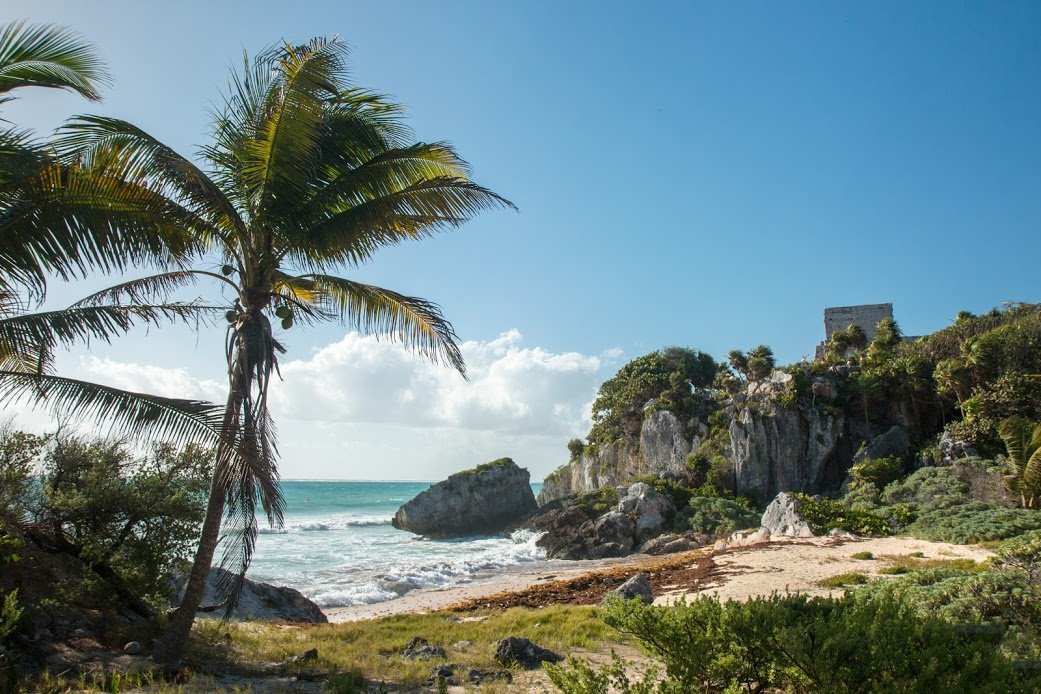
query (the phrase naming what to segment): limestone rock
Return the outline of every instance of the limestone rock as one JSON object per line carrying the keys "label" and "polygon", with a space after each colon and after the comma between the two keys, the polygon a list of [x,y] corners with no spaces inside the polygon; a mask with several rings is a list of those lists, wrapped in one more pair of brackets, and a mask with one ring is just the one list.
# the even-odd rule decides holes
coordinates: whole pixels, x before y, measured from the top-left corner
{"label": "limestone rock", "polygon": [[[292,588],[275,586],[246,578],[237,603],[231,617],[238,619],[273,620],[314,623],[327,623],[328,619],[319,607],[300,592]],[[203,595],[203,605],[219,604],[223,599],[219,589],[220,580],[231,573],[216,566],[210,572]],[[199,613],[200,617],[223,617],[223,609],[213,612]],[[183,595],[185,578],[182,578],[178,594],[178,602]]]}
{"label": "limestone rock", "polygon": [[143,649],[141,643],[137,641],[129,641],[123,648],[123,652],[129,655],[137,655],[141,653]]}
{"label": "limestone rock", "polygon": [[948,464],[958,459],[969,457],[974,457],[978,455],[977,451],[969,444],[963,441],[954,440],[949,432],[944,431],[939,441],[940,461],[943,464]]}
{"label": "limestone rock", "polygon": [[508,670],[500,669],[470,668],[467,676],[468,680],[471,684],[480,685],[490,682],[499,682],[512,683],[513,679],[512,673]]}
{"label": "limestone rock", "polygon": [[406,658],[426,660],[437,658],[445,658],[446,654],[445,649],[440,646],[431,646],[425,638],[419,637],[414,637],[409,642],[406,647],[402,652],[402,656]]}
{"label": "limestone rock", "polygon": [[626,514],[619,511],[612,511],[603,515],[594,522],[592,527],[594,543],[599,544],[613,543],[631,549],[634,543],[634,535],[636,528],[636,523]]}
{"label": "limestone rock", "polygon": [[652,486],[644,482],[638,482],[629,487],[624,497],[620,499],[617,509],[622,514],[635,514],[635,542],[642,542],[660,533],[668,518],[672,517],[676,511],[675,506],[671,499],[658,493]]}
{"label": "limestone rock", "polygon": [[497,662],[507,667],[515,664],[525,669],[539,669],[543,662],[557,663],[565,659],[561,655],[537,645],[525,638],[510,636],[497,642],[494,657]]}
{"label": "limestone rock", "polygon": [[735,485],[738,494],[747,494],[760,498],[771,498],[781,491],[814,492],[829,488],[838,488],[847,471],[849,459],[841,449],[845,422],[842,416],[821,415],[816,409],[786,410],[769,401],[763,406],[776,408],[764,411],[750,407],[744,407],[735,412],[729,427],[731,445],[730,456],[734,463]]}
{"label": "limestone rock", "polygon": [[753,531],[739,531],[734,533],[728,537],[718,540],[713,546],[716,551],[733,548],[749,546],[762,543],[767,542],[771,539],[771,532],[766,528],[762,527]]}
{"label": "limestone rock", "polygon": [[653,603],[654,597],[651,585],[646,575],[642,573],[637,573],[612,592],[620,596],[627,601],[636,598],[642,600],[645,604],[649,604]]}
{"label": "limestone rock", "polygon": [[693,541],[688,538],[679,536],[674,534],[664,534],[650,539],[643,543],[639,549],[640,553],[651,555],[661,555],[691,550],[697,546]]}
{"label": "limestone rock", "polygon": [[894,425],[884,432],[874,437],[863,446],[853,457],[853,464],[859,463],[866,459],[875,459],[893,456],[902,458],[907,455],[910,443],[908,432],[904,427]]}
{"label": "limestone rock", "polygon": [[671,471],[683,472],[692,443],[686,432],[684,425],[669,411],[661,410],[651,414],[644,420],[640,430],[639,445],[645,465],[643,474]]}
{"label": "limestone rock", "polygon": [[497,533],[532,514],[537,508],[529,482],[530,476],[527,470],[519,467],[509,458],[503,458],[453,475],[422,492],[398,509],[392,520],[393,527],[430,537],[456,537]]}
{"label": "limestone rock", "polygon": [[766,509],[761,520],[761,526],[774,535],[793,537],[814,537],[813,533],[808,523],[799,513],[796,500],[784,492],[780,492]]}

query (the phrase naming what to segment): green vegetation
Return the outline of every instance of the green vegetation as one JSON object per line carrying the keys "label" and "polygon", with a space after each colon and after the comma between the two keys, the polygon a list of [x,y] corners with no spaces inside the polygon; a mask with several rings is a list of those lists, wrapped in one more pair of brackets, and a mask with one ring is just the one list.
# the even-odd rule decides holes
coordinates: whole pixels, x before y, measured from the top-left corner
{"label": "green vegetation", "polygon": [[737,501],[716,497],[692,496],[685,507],[680,507],[675,524],[676,529],[690,530],[696,533],[719,537],[727,535],[735,531],[758,526],[762,514]]}
{"label": "green vegetation", "polygon": [[967,544],[1011,538],[1029,530],[1041,529],[1041,513],[1030,510],[1002,508],[975,501],[969,501],[959,505],[927,511],[920,514],[916,520],[905,528],[907,534],[927,540]]}
{"label": "green vegetation", "polygon": [[798,501],[798,510],[810,525],[815,534],[824,534],[833,529],[845,530],[861,535],[885,535],[889,533],[889,524],[885,518],[873,512],[849,508],[840,501],[829,499],[815,500],[806,494],[791,494]]}
{"label": "green vegetation", "polygon": [[639,601],[610,600],[601,611],[602,619],[623,633],[633,635],[663,666],[663,679],[658,683],[648,676],[640,683],[619,682],[617,667],[596,668],[572,658],[566,666],[547,667],[552,682],[566,694],[606,694],[611,679],[621,693],[643,692],[822,691],[918,691],[924,684],[939,691],[1030,692],[1038,685],[1037,678],[1017,672],[991,641],[963,637],[949,624],[890,597],[863,600],[775,596],[740,602],[721,602],[708,596],[667,608],[642,605]]}
{"label": "green vegetation", "polygon": [[720,367],[710,355],[686,348],[670,347],[634,359],[601,385],[593,405],[593,424],[588,437],[590,444],[610,443],[621,437],[637,435],[644,418],[644,406],[652,399],[658,398],[656,409],[669,410],[683,421],[699,413],[706,415],[713,410],[714,402],[697,396],[695,391],[712,384]]}
{"label": "green vegetation", "polygon": [[766,345],[759,345],[745,353],[740,350],[731,350],[728,355],[729,365],[749,380],[754,380],[764,378],[770,374],[775,366],[775,358],[771,348]]}
{"label": "green vegetation", "polygon": [[903,461],[899,457],[892,456],[875,459],[867,458],[851,467],[849,473],[852,485],[872,484],[878,489],[882,489],[888,484],[898,479],[903,475],[904,469]]}
{"label": "green vegetation", "polygon": [[[171,572],[188,559],[199,527],[209,486],[211,452],[194,446],[179,450],[157,443],[149,456],[134,455],[124,443],[63,435],[39,437],[8,429],[0,434],[0,473],[20,494],[5,493],[0,512],[0,525],[8,535],[0,537],[6,547],[26,547],[75,560],[85,573],[76,591],[82,596],[92,595],[119,603],[149,618],[168,597],[167,579]],[[14,565],[0,577],[0,589],[19,589],[25,598],[59,598],[56,587],[43,592],[31,574]],[[21,554],[16,550],[2,550],[0,562],[14,563]],[[25,460],[39,460],[39,468],[26,468]]]}
{"label": "green vegetation", "polygon": [[871,560],[875,559],[873,553],[868,551],[859,551],[851,555],[851,558],[855,560]]}
{"label": "green vegetation", "polygon": [[1011,492],[1019,495],[1021,505],[1025,508],[1035,508],[1041,498],[1041,425],[1021,417],[1014,417],[1003,421],[999,427],[999,433],[1008,453],[1008,473],[1005,477],[1006,485]]}
{"label": "green vegetation", "polygon": [[866,584],[870,579],[866,574],[859,572],[847,572],[816,581],[818,585],[825,588],[841,588]]}

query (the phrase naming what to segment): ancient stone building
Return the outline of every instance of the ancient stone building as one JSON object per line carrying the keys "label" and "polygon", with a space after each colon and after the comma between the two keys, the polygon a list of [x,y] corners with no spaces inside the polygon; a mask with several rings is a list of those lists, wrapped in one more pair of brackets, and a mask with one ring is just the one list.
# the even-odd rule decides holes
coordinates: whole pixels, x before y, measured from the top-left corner
{"label": "ancient stone building", "polygon": [[844,330],[851,324],[856,324],[863,330],[869,341],[873,338],[878,324],[883,320],[893,318],[893,308],[891,303],[876,304],[826,308],[824,312],[825,340],[817,346],[815,356],[817,360],[823,358],[827,344],[835,333]]}

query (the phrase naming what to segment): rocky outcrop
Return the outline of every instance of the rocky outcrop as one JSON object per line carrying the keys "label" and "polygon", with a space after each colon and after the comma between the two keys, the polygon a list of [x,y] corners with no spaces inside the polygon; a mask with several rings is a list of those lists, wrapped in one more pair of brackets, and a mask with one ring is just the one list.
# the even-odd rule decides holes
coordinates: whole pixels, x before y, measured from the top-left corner
{"label": "rocky outcrop", "polygon": [[907,456],[910,444],[910,438],[906,429],[900,425],[895,425],[864,443],[853,457],[853,465],[868,459],[877,459],[887,457],[894,457],[903,458]]}
{"label": "rocky outcrop", "polygon": [[765,500],[782,491],[817,492],[839,487],[849,467],[848,437],[844,437],[845,421],[842,415],[823,415],[814,408],[796,408],[764,407],[761,400],[757,406],[741,407],[730,421],[730,455],[733,462],[735,490],[737,494]]}
{"label": "rocky outcrop", "polygon": [[660,534],[667,521],[677,512],[672,499],[658,493],[652,486],[644,482],[637,482],[628,488],[619,502],[617,512],[630,517],[635,516],[635,524],[634,531],[636,543],[641,543]]}
{"label": "rocky outcrop", "polygon": [[689,538],[673,534],[663,534],[648,540],[639,548],[639,552],[643,554],[654,555],[661,555],[687,551],[695,548],[699,546],[697,542]]}
{"label": "rocky outcrop", "polygon": [[[243,587],[231,616],[236,619],[265,620],[316,623],[327,623],[328,619],[319,607],[300,592],[292,588],[267,584],[246,578]],[[222,601],[220,587],[220,583],[231,578],[230,572],[215,566],[210,572],[203,597],[203,605],[215,605]],[[200,612],[199,616],[222,616],[225,612],[221,609],[213,612]],[[183,593],[183,583],[178,592],[178,603]]]}
{"label": "rocky outcrop", "polygon": [[453,475],[422,492],[398,509],[392,520],[393,527],[430,537],[457,537],[497,533],[532,514],[537,507],[530,485],[529,471],[519,467],[510,458],[503,458]]}
{"label": "rocky outcrop", "polygon": [[571,499],[567,504],[558,499],[544,507],[542,511],[527,522],[524,527],[543,534],[536,544],[546,550],[549,558],[578,559],[617,557],[630,554],[636,546],[661,533],[675,513],[675,507],[671,499],[659,493],[650,484],[639,482],[627,488],[621,486],[616,492],[620,498],[615,506],[598,515],[591,507],[591,502],[596,501],[596,497]]}
{"label": "rocky outcrop", "polygon": [[797,501],[787,493],[781,492],[774,499],[765,510],[761,522],[761,527],[769,531],[771,535],[791,537],[813,537],[814,535],[808,523],[803,516],[799,513]]}

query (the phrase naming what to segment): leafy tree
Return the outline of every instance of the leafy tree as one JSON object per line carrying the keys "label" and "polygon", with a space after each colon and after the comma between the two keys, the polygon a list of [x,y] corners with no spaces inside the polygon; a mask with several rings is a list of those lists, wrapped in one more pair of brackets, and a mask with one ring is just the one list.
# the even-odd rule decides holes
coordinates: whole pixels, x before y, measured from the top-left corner
{"label": "leafy tree", "polygon": [[660,398],[660,409],[667,409],[681,415],[694,406],[692,389],[710,386],[716,376],[719,366],[711,356],[705,353],[687,348],[670,347],[638,357],[625,365],[611,378],[601,385],[593,405],[593,425],[588,438],[593,443],[608,443],[624,436],[638,434],[643,418],[643,407],[653,398]]}
{"label": "leafy tree", "polygon": [[1005,477],[1006,484],[1011,492],[1019,494],[1022,507],[1034,509],[1041,498],[1041,425],[1023,418],[1011,418],[1002,422],[999,428],[999,432],[1008,452],[1008,473]]}
{"label": "leafy tree", "polygon": [[767,377],[775,367],[775,358],[771,348],[766,345],[759,345],[745,353],[737,349],[729,351],[728,358],[730,366],[750,380],[756,380]]}
{"label": "leafy tree", "polygon": [[[222,563],[237,565],[239,578],[250,561],[257,531],[256,512],[259,504],[270,523],[281,523],[282,501],[278,486],[274,432],[268,409],[268,387],[284,347],[271,321],[286,331],[297,325],[337,320],[353,328],[386,334],[428,358],[464,371],[454,332],[435,303],[330,274],[336,268],[360,266],[383,247],[425,237],[438,230],[457,226],[484,209],[511,206],[508,201],[470,181],[465,163],[447,143],[414,143],[400,120],[400,108],[385,98],[351,86],[347,81],[344,43],[318,38],[305,45],[283,45],[260,54],[233,77],[230,95],[214,121],[215,142],[202,150],[206,171],[131,124],[115,119],[84,115],[68,125],[61,146],[98,180],[119,182],[118,191],[131,203],[108,222],[115,229],[135,224],[159,228],[170,225],[187,230],[200,246],[219,255],[220,273],[194,268],[131,281],[86,302],[137,301],[206,279],[234,297],[226,312],[229,393],[204,525],[182,604],[174,614],[157,652],[160,659],[175,660],[183,653],[218,543],[225,511],[230,523]],[[225,586],[230,610],[241,582]]]}

